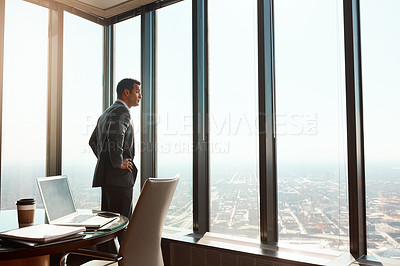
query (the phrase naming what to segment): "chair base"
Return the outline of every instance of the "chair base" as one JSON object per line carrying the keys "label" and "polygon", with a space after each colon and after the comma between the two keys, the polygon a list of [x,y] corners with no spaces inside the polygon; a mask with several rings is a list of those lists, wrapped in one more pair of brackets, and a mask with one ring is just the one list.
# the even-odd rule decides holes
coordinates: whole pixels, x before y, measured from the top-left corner
{"label": "chair base", "polygon": [[113,262],[101,260],[93,260],[91,261],[90,261],[84,264],[81,265],[84,266],[108,266],[112,265],[113,266],[117,266],[118,264],[118,262]]}

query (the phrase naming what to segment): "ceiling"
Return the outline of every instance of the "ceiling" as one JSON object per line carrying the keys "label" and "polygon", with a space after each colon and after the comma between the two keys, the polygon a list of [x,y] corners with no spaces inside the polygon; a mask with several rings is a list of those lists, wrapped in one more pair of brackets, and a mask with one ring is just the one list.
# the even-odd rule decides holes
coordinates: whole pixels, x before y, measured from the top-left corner
{"label": "ceiling", "polygon": [[108,0],[78,0],[78,2],[86,3],[86,4],[105,10],[105,9],[109,9],[117,5],[124,3],[129,2],[129,0],[116,0],[112,1]]}
{"label": "ceiling", "polygon": [[53,0],[59,2],[63,4],[80,10],[87,13],[100,17],[104,18],[108,18],[125,12],[148,4],[158,0]]}

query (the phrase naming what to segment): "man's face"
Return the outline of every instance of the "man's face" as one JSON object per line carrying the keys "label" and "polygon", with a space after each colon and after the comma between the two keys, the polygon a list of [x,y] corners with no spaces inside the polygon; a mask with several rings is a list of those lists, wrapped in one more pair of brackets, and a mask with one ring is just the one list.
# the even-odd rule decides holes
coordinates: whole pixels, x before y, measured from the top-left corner
{"label": "man's face", "polygon": [[138,84],[134,84],[133,89],[131,93],[130,94],[128,89],[127,92],[128,90],[127,100],[128,106],[129,108],[133,106],[138,106],[142,97],[140,88]]}

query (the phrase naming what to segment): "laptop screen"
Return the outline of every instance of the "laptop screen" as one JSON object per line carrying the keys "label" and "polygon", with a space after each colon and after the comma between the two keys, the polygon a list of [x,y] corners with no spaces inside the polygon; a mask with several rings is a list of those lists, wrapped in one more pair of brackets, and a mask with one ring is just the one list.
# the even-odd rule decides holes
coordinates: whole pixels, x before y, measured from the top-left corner
{"label": "laptop screen", "polygon": [[42,199],[44,204],[50,221],[54,221],[54,220],[75,212],[76,212],[75,206],[72,198],[68,183],[66,176],[59,176],[57,177],[53,177],[39,178],[38,181],[39,188],[42,195]]}

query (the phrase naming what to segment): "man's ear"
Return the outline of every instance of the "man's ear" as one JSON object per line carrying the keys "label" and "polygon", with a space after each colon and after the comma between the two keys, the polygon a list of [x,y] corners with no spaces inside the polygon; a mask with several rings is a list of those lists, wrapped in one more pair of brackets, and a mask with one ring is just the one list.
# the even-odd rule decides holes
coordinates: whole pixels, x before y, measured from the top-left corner
{"label": "man's ear", "polygon": [[128,89],[124,89],[124,93],[126,97],[127,96],[129,95],[129,90]]}

